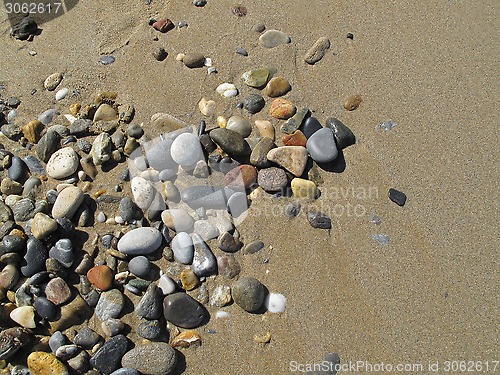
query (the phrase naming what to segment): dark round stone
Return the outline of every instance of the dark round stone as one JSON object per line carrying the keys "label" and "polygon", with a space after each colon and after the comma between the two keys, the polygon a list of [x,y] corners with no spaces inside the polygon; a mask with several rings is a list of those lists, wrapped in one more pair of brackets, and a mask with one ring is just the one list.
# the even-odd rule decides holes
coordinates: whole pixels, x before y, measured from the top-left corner
{"label": "dark round stone", "polygon": [[339,151],[351,145],[355,144],[356,140],[354,135],[350,129],[338,119],[332,117],[327,119],[325,126],[333,131],[334,138],[338,147]]}
{"label": "dark round stone", "polygon": [[205,310],[201,304],[187,294],[185,293],[176,293],[166,296],[163,302],[165,319],[173,324],[183,328],[194,328],[200,326],[203,322],[206,316]]}
{"label": "dark round stone", "polygon": [[400,206],[404,206],[405,203],[407,198],[405,194],[402,192],[392,188],[390,188],[388,192],[388,195],[389,199]]}
{"label": "dark round stone", "polygon": [[234,285],[232,289],[232,296],[236,304],[246,311],[250,312],[254,312],[258,310],[264,302],[266,292],[264,287],[262,283],[256,279],[251,277],[243,277],[238,280]]}
{"label": "dark round stone", "polygon": [[301,129],[304,135],[308,138],[314,133],[322,128],[322,126],[319,122],[315,117],[308,117],[304,122],[301,127]]}
{"label": "dark round stone", "polygon": [[20,253],[24,251],[26,242],[22,237],[15,235],[6,235],[3,239],[3,245],[7,253],[11,252]]}
{"label": "dark round stone", "polygon": [[265,106],[265,102],[263,97],[261,95],[257,94],[251,94],[247,96],[246,96],[243,101],[243,108],[249,112],[253,114],[254,114],[260,111]]}
{"label": "dark round stone", "polygon": [[48,320],[49,321],[54,321],[57,316],[58,312],[58,309],[56,305],[44,297],[37,297],[34,302],[33,305],[38,315],[44,319]]}
{"label": "dark round stone", "polygon": [[120,334],[111,338],[105,342],[103,346],[99,348],[95,354],[91,357],[90,362],[91,366],[105,374],[109,374],[116,370],[120,367],[120,363],[123,356],[127,352],[128,340],[124,335]]}
{"label": "dark round stone", "polygon": [[131,198],[127,197],[125,197],[120,200],[119,209],[119,214],[122,219],[126,222],[130,222],[134,219],[137,206],[136,205]]}

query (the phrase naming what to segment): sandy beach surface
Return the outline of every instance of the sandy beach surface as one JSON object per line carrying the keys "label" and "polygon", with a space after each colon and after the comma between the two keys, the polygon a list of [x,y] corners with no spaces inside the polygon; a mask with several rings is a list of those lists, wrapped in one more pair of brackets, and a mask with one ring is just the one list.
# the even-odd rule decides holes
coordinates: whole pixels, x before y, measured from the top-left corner
{"label": "sandy beach surface", "polygon": [[[342,173],[320,172],[324,182],[320,187],[322,196],[310,205],[332,216],[332,231],[311,228],[306,219],[306,204],[299,216],[291,220],[282,214],[283,201],[266,197],[253,201],[250,216],[238,227],[244,243],[260,238],[266,247],[256,254],[238,256],[244,276],[257,277],[271,292],[282,293],[288,300],[284,314],[249,314],[234,304],[224,309],[230,317],[214,319],[198,330],[204,341],[199,348],[182,349],[184,364],[178,373],[193,374],[289,374],[302,365],[320,363],[326,353],[337,352],[342,363],[357,362],[376,364],[422,364],[427,374],[429,364],[438,362],[442,372],[446,361],[498,361],[498,181],[498,65],[498,1],[284,1],[246,1],[247,15],[239,18],[231,13],[232,0],[211,0],[203,7],[195,7],[191,1],[131,1],[92,0],[79,2],[70,12],[40,26],[42,32],[29,43],[10,38],[8,18],[2,12],[0,46],[1,97],[18,96],[22,101],[16,121],[22,125],[50,107],[68,114],[69,103],[88,103],[97,91],[116,91],[120,102],[132,103],[136,110],[135,123],[143,123],[149,135],[157,135],[147,126],[152,115],[163,111],[196,126],[202,117],[196,105],[202,96],[217,101],[217,114],[228,116],[241,112],[234,107],[239,98],[252,91],[238,80],[244,70],[272,66],[293,85],[286,98],[309,109],[323,124],[327,117],[336,116],[352,129],[358,142],[344,151],[346,167]],[[291,36],[291,42],[268,50],[258,43],[259,34],[251,29],[260,20],[267,28],[280,30]],[[210,58],[219,73],[208,75],[206,69],[189,69],[174,58],[180,52],[200,52]],[[64,73],[63,85],[80,94],[56,102],[53,94],[43,89],[43,80],[55,71]],[[319,37],[328,36],[332,45],[323,59],[313,66],[304,63],[304,53]],[[149,18],[169,17],[175,24],[184,19],[189,26],[161,34],[148,25]],[[99,173],[91,190],[110,189],[117,181],[117,172]],[[239,97],[224,100],[214,90],[222,82],[234,82],[241,91]],[[402,208],[387,199],[389,187],[403,191],[409,199]],[[358,109],[349,113],[342,107],[346,97],[357,93],[364,99]],[[163,46],[169,55],[162,63],[153,58],[152,50]],[[378,124],[391,119],[398,125],[389,131],[375,129]],[[271,333],[269,344],[255,343],[254,336]],[[113,55],[117,60],[111,65],[100,64],[101,55]],[[390,242],[384,246],[371,237],[376,234],[388,235]],[[269,100],[264,109],[250,119],[268,119]],[[91,234],[106,230],[104,223],[89,229]],[[238,46],[248,50],[247,58],[234,52]],[[382,219],[379,226],[370,221],[371,213]],[[132,332],[129,336],[139,344],[141,340]],[[6,140],[6,147],[20,147]],[[206,121],[215,125],[215,116]],[[372,372],[361,366],[359,372]],[[276,130],[281,123],[273,119]]]}

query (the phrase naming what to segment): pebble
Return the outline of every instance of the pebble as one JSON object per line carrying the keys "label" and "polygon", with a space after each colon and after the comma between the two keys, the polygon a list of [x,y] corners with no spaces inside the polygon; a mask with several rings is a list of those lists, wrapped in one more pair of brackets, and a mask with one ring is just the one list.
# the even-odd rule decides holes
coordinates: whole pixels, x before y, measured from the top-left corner
{"label": "pebble", "polygon": [[153,50],[152,54],[154,58],[158,61],[162,61],[165,60],[168,55],[168,54],[166,51],[163,47],[157,47]]}
{"label": "pebble", "polygon": [[12,375],[31,375],[31,373],[28,367],[23,365],[17,365],[13,367],[10,373]]}
{"label": "pebble", "polygon": [[80,136],[86,134],[89,130],[92,125],[92,120],[88,119],[81,119],[81,118],[76,120],[70,125],[69,129],[69,133],[76,136]]}
{"label": "pebble", "polygon": [[284,95],[290,91],[291,90],[291,86],[290,84],[285,78],[281,77],[272,77],[274,78],[270,79],[266,86],[264,90],[264,95],[271,97],[278,97]]}
{"label": "pebble", "polygon": [[275,137],[275,131],[274,127],[270,121],[264,120],[255,120],[255,125],[259,132],[262,138],[266,137],[269,138],[274,141]]}
{"label": "pebble", "polygon": [[229,171],[224,177],[224,182],[225,186],[232,188],[242,188],[247,189],[251,187],[255,183],[257,179],[257,172],[256,168],[250,165],[244,164]]}
{"label": "pebble", "polygon": [[35,214],[34,209],[35,209],[34,202],[29,198],[25,198],[19,200],[15,202],[13,206],[11,206],[14,217],[15,222],[23,222],[33,218],[34,214]]}
{"label": "pebble", "polygon": [[169,202],[179,203],[180,201],[180,193],[178,189],[172,181],[165,181],[163,187],[163,192],[166,200]]}
{"label": "pebble", "polygon": [[204,161],[206,160],[199,160],[195,165],[195,166],[192,173],[194,177],[199,178],[206,178],[210,175],[210,171],[208,167],[208,164]]}
{"label": "pebble", "polygon": [[56,219],[61,218],[66,218],[71,219],[74,215],[83,201],[84,199],[84,194],[80,188],[73,186],[68,186],[61,191],[58,195],[52,209],[52,217]]}
{"label": "pebble", "polygon": [[242,17],[246,15],[247,13],[247,9],[245,6],[241,5],[235,5],[231,7],[231,10],[234,15],[238,17]]}
{"label": "pebble", "polygon": [[197,220],[194,224],[194,232],[198,234],[206,241],[215,238],[219,235],[219,230],[207,220]]}
{"label": "pebble", "polygon": [[4,178],[0,184],[0,188],[1,192],[7,196],[17,195],[21,194],[23,189],[22,185],[18,182],[14,181],[9,178]]}
{"label": "pebble", "polygon": [[227,98],[230,97],[234,97],[238,95],[238,91],[234,84],[230,83],[222,83],[216,88],[216,92],[222,96]]}
{"label": "pebble", "polygon": [[23,134],[30,143],[36,144],[40,139],[41,133],[44,128],[44,124],[40,121],[38,119],[29,122],[21,128]]}
{"label": "pebble", "polygon": [[192,231],[194,223],[194,219],[186,210],[182,209],[167,209],[162,212],[161,216],[163,223],[173,230],[177,232],[188,232]]}
{"label": "pebble", "polygon": [[286,307],[286,299],[284,295],[276,293],[269,293],[266,297],[265,302],[264,300],[264,305],[267,310],[272,313],[283,313]]}
{"label": "pebble", "polygon": [[400,206],[404,206],[404,205],[406,202],[407,198],[405,194],[404,193],[393,188],[390,188],[388,192],[388,195],[389,199],[395,203]]}
{"label": "pebble", "polygon": [[326,120],[325,126],[333,131],[333,133],[338,149],[342,150],[351,145],[355,145],[355,137],[351,130],[339,120],[336,118],[331,117]]}
{"label": "pebble", "polygon": [[125,327],[125,325],[121,320],[113,318],[109,318],[101,324],[102,329],[105,334],[109,337],[112,337],[122,332]]}
{"label": "pebble", "polygon": [[101,64],[105,65],[109,65],[115,62],[115,57],[110,55],[104,55],[106,56],[102,56],[100,60]]}
{"label": "pebble", "polygon": [[258,22],[252,27],[252,31],[259,33],[261,33],[265,30],[265,26],[263,22]]}
{"label": "pebble", "polygon": [[206,5],[207,3],[207,1],[205,0],[193,0],[193,5],[195,5],[197,7],[202,7]]}
{"label": "pebble", "polygon": [[388,235],[384,234],[373,234],[371,237],[372,239],[376,241],[380,244],[385,245],[389,243],[390,241],[390,239]]}
{"label": "pebble", "polygon": [[103,292],[100,297],[95,309],[95,314],[101,321],[105,321],[111,318],[117,318],[120,314],[124,306],[125,301],[123,295],[119,290],[115,289],[111,289],[111,290]]}
{"label": "pebble", "polygon": [[291,42],[291,38],[288,35],[281,31],[271,29],[265,32],[259,37],[259,41],[264,47],[269,48],[273,48],[277,46],[282,44],[286,44]]}
{"label": "pebble", "polygon": [[236,132],[240,134],[245,138],[249,136],[252,130],[252,127],[250,121],[238,115],[234,115],[229,118],[226,125],[226,129],[228,129]]}
{"label": "pebble", "polygon": [[199,280],[195,273],[190,269],[185,269],[181,272],[180,276],[180,280],[182,284],[182,288],[188,291],[195,289],[198,285],[199,284]]}
{"label": "pebble", "polygon": [[49,321],[53,321],[57,316],[58,311],[55,305],[56,304],[54,304],[44,297],[39,297],[34,300],[33,306],[40,317]]}
{"label": "pebble", "polygon": [[330,217],[329,217],[324,214],[320,212],[314,211],[312,211],[307,213],[307,218],[310,225],[314,228],[327,229],[331,229],[332,226]]}
{"label": "pebble", "polygon": [[148,161],[149,166],[154,169],[158,171],[162,171],[166,169],[171,169],[177,166],[171,155],[171,147],[174,140],[168,139],[163,139],[151,146],[146,148],[146,157]]}
{"label": "pebble", "polygon": [[227,205],[227,201],[234,192],[232,189],[213,186],[191,186],[191,187],[184,189],[181,194],[181,199],[192,208],[195,209],[202,207],[206,209],[225,209]]}
{"label": "pebble", "polygon": [[151,263],[147,257],[143,256],[138,256],[133,258],[129,261],[128,268],[131,273],[139,277],[146,277],[149,273],[151,269]]}
{"label": "pebble", "polygon": [[237,239],[230,233],[229,232],[225,232],[219,237],[218,242],[218,247],[222,250],[226,252],[235,252],[241,248],[241,242]]}
{"label": "pebble", "polygon": [[64,334],[60,331],[55,331],[50,337],[48,343],[50,350],[55,354],[58,348],[66,344],[67,340]]}
{"label": "pebble", "polygon": [[267,155],[267,159],[274,162],[278,164],[293,174],[298,177],[301,176],[305,169],[308,158],[308,153],[306,147],[296,146],[284,146],[276,148],[270,150]]}
{"label": "pebble", "polygon": [[100,290],[103,291],[110,289],[113,283],[114,277],[113,272],[111,268],[105,265],[99,265],[91,268],[87,273],[87,278],[90,283]]}
{"label": "pebble", "polygon": [[311,135],[307,142],[306,147],[312,159],[318,163],[325,163],[333,161],[338,156],[338,152],[332,130],[328,128],[322,128]]}
{"label": "pebble", "polygon": [[228,279],[232,279],[238,276],[241,271],[241,267],[239,263],[236,259],[233,254],[221,254],[217,256],[217,260],[218,270],[219,274]]}
{"label": "pebble", "polygon": [[229,304],[232,300],[231,295],[231,290],[229,286],[225,285],[218,285],[214,290],[210,297],[209,304],[212,306],[219,307],[219,308]]}
{"label": "pebble", "polygon": [[232,156],[246,156],[250,154],[251,150],[241,134],[235,131],[228,129],[218,128],[211,131],[209,135],[216,144],[223,150]]}
{"label": "pebble", "polygon": [[330,40],[326,37],[320,37],[310,48],[306,53],[304,58],[306,63],[313,65],[317,62],[321,60],[324,56],[326,52],[330,47]]}
{"label": "pebble", "polygon": [[284,207],[284,212],[287,217],[292,218],[298,216],[299,212],[300,214],[301,204],[298,202],[293,202],[286,204]]}
{"label": "pebble", "polygon": [[196,233],[193,233],[191,236],[195,247],[193,259],[192,264],[192,269],[195,274],[200,277],[204,277],[212,275],[217,273],[217,261],[215,257],[209,247],[204,241],[202,237]]}
{"label": "pebble", "polygon": [[306,198],[312,200],[316,198],[318,194],[318,190],[316,184],[312,181],[304,179],[298,178],[294,178],[291,182],[291,187],[294,197],[299,198]]}
{"label": "pebble", "polygon": [[56,109],[48,109],[38,116],[38,121],[40,121],[43,125],[47,125],[51,123],[54,117],[60,113],[55,110]]}
{"label": "pebble", "polygon": [[137,333],[139,336],[148,340],[154,340],[158,338],[161,334],[161,328],[159,320],[154,319],[156,320],[145,320],[140,323],[137,328]]}
{"label": "pebble", "polygon": [[67,345],[63,345],[57,349],[55,354],[57,358],[66,361],[74,356],[79,349],[77,345],[71,344]]}
{"label": "pebble", "polygon": [[163,18],[153,23],[152,26],[154,29],[160,32],[165,33],[174,28],[175,27],[171,20],[167,18]]}
{"label": "pebble", "polygon": [[271,192],[281,191],[285,188],[288,183],[288,179],[286,173],[283,169],[275,167],[270,167],[259,170],[258,175],[257,181],[259,185],[264,191]]}
{"label": "pebble", "polygon": [[[49,257],[52,258],[57,259],[64,267],[69,268],[73,263],[74,258],[73,247],[71,240],[65,238],[57,241],[53,247],[49,251]],[[57,222],[54,220],[56,228],[57,230]]]}
{"label": "pebble", "polygon": [[21,266],[21,272],[25,277],[30,277],[39,272],[45,270],[45,262],[48,256],[48,251],[44,243],[34,237],[30,236],[27,241],[26,249],[27,247],[26,253],[24,257],[25,265]]}
{"label": "pebble", "polygon": [[105,374],[109,374],[121,367],[120,365],[120,361],[127,351],[128,341],[124,335],[119,334],[106,341],[95,353],[90,360],[90,365],[94,368]]}
{"label": "pebble", "polygon": [[259,168],[265,168],[271,166],[271,162],[267,160],[267,155],[272,148],[276,148],[276,144],[274,142],[271,138],[263,137],[265,138],[261,139],[253,149],[250,155],[250,163],[255,166]]}
{"label": "pebble", "polygon": [[122,361],[122,366],[126,368],[131,368],[136,370],[143,374],[160,375],[165,375],[173,373],[177,365],[177,353],[168,343],[160,342],[154,342],[144,345],[138,345],[123,356]]}
{"label": "pebble", "polygon": [[63,78],[62,74],[57,72],[52,74],[45,79],[44,84],[45,89],[49,91],[53,91],[59,85]]}
{"label": "pebble", "polygon": [[13,355],[21,348],[30,343],[32,339],[31,331],[23,328],[17,327],[3,329],[0,333],[0,359],[3,360],[7,359]]}
{"label": "pebble", "polygon": [[201,337],[196,331],[192,330],[188,330],[183,332],[182,332],[178,335],[172,340],[171,345],[174,348],[187,348],[193,346],[197,346],[201,345]]}
{"label": "pebble", "polygon": [[254,312],[260,309],[264,302],[266,291],[265,293],[265,288],[262,283],[256,279],[251,277],[243,277],[238,280],[232,287],[232,296],[236,304],[246,311],[250,312]]}
{"label": "pebble", "polygon": [[216,109],[216,105],[215,101],[211,100],[207,100],[206,98],[202,98],[198,103],[198,107],[200,111],[203,115],[208,117],[213,115],[214,114]]}
{"label": "pebble", "polygon": [[296,107],[289,101],[281,98],[277,98],[273,100],[273,101],[269,110],[269,114],[273,117],[279,119],[288,119],[293,116],[296,112]]}
{"label": "pebble", "polygon": [[265,86],[268,80],[270,73],[269,69],[263,68],[256,69],[244,72],[241,77],[242,82],[251,87],[258,88]]}
{"label": "pebble", "polygon": [[352,111],[358,108],[362,101],[362,99],[360,95],[351,95],[347,97],[344,103],[344,108],[349,111]]}
{"label": "pebble", "polygon": [[86,351],[82,350],[76,356],[72,358],[67,361],[69,367],[73,370],[78,373],[86,373],[89,369],[89,355]]}
{"label": "pebble", "polygon": [[254,114],[262,110],[265,105],[265,103],[264,99],[261,95],[253,93],[246,96],[243,100],[243,108],[249,112],[249,113]]}
{"label": "pebble", "polygon": [[45,288],[45,293],[47,300],[48,300],[56,305],[61,305],[67,302],[71,297],[71,291],[67,283],[61,278],[57,277],[58,278],[51,279],[48,283]]}
{"label": "pebble", "polygon": [[30,306],[22,306],[16,308],[10,312],[10,317],[13,321],[19,325],[24,328],[32,329],[36,328],[35,317],[35,311],[34,307]]}
{"label": "pebble", "polygon": [[113,121],[118,119],[118,111],[112,106],[108,104],[104,103],[99,106],[94,115],[93,120],[94,122],[103,121]]}
{"label": "pebble", "polygon": [[103,164],[111,159],[111,154],[113,147],[112,141],[110,136],[107,132],[103,132],[94,139],[90,153],[92,157],[93,164],[96,166]]}
{"label": "pebble", "polygon": [[304,120],[308,115],[309,113],[309,109],[305,107],[301,107],[296,111],[295,115],[286,121],[286,123],[281,126],[281,130],[282,132],[287,134],[291,134],[297,130],[298,130]]}
{"label": "pebble", "polygon": [[175,292],[177,288],[177,284],[167,275],[165,274],[160,277],[158,285],[159,287],[165,296],[166,295],[171,294]]}
{"label": "pebble", "polygon": [[126,233],[118,242],[118,250],[123,253],[129,255],[146,255],[152,253],[158,249],[162,242],[162,236],[158,229],[151,227],[143,227],[134,229]]}
{"label": "pebble", "polygon": [[[182,328],[195,328],[201,325],[204,321],[206,317],[205,310],[201,304],[185,293],[177,293],[166,296],[163,302],[165,319],[175,325]],[[125,362],[124,365],[128,365]]]}
{"label": "pebble", "polygon": [[245,57],[248,56],[248,51],[245,49],[241,47],[237,47],[235,50],[236,53],[240,55],[245,56]]}
{"label": "pebble", "polygon": [[243,254],[253,254],[263,249],[264,248],[264,244],[263,242],[259,240],[255,240],[245,245],[242,250]]}
{"label": "pebble", "polygon": [[78,169],[79,163],[78,156],[76,152],[70,147],[66,147],[53,153],[49,159],[47,163],[46,170],[48,175],[53,178],[58,179],[62,179],[66,178],[74,173]]}
{"label": "pebble", "polygon": [[97,344],[100,339],[100,335],[87,326],[84,326],[83,328],[79,330],[77,334],[72,341],[77,345],[82,347],[85,349],[89,350],[96,344]]}
{"label": "pebble", "polygon": [[14,156],[11,160],[11,165],[8,169],[8,177],[11,179],[20,183],[24,183],[27,179],[29,176],[29,169],[25,162],[20,158],[18,156]]}
{"label": "pebble", "polygon": [[170,150],[172,159],[177,163],[184,167],[189,167],[194,166],[197,162],[203,158],[203,152],[199,141],[197,136],[193,134],[189,133],[183,133],[178,136],[173,142]]}
{"label": "pebble", "polygon": [[180,232],[172,239],[171,246],[172,250],[174,254],[175,259],[179,262],[183,264],[189,264],[192,262],[194,253],[193,243],[191,237],[185,232]]}
{"label": "pebble", "polygon": [[65,87],[57,91],[55,97],[56,100],[61,100],[65,98],[69,92],[69,89]]}
{"label": "pebble", "polygon": [[309,138],[316,132],[323,128],[320,122],[314,117],[309,117],[307,118],[306,118],[302,126],[301,125],[301,130],[307,138]]}
{"label": "pebble", "polygon": [[397,125],[397,123],[392,120],[388,120],[380,123],[375,126],[375,130],[378,131],[382,129],[386,131],[390,131],[396,127]]}
{"label": "pebble", "polygon": [[287,134],[283,135],[282,140],[284,146],[299,146],[306,147],[307,141],[307,139],[303,132],[299,130],[295,130],[292,134]]}
{"label": "pebble", "polygon": [[191,68],[199,68],[204,66],[205,65],[205,61],[206,59],[204,55],[200,53],[186,53],[183,58],[183,62],[186,67]]}
{"label": "pebble", "polygon": [[67,368],[54,354],[39,351],[37,352],[32,352],[27,358],[27,364],[31,374],[36,375],[69,375],[69,372]]}
{"label": "pebble", "polygon": [[148,287],[145,293],[137,305],[135,309],[136,314],[142,318],[151,319],[157,319],[161,317],[162,311],[162,305],[161,296],[162,294],[159,288],[152,282]]}

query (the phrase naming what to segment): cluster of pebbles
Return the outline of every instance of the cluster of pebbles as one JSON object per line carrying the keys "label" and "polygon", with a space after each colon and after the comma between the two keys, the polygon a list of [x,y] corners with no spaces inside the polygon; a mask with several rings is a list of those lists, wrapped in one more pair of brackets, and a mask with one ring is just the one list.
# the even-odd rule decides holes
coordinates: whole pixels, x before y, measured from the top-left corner
{"label": "cluster of pebbles", "polygon": [[[302,206],[318,199],[322,181],[319,170],[337,170],[344,149],[355,143],[355,136],[347,126],[334,117],[324,119],[323,124],[304,106],[297,105],[284,97],[292,89],[290,83],[273,68],[257,68],[243,73],[239,82],[222,82],[214,91],[221,100],[238,97],[241,91],[252,91],[237,103],[235,114],[227,118],[218,114],[216,100],[203,97],[197,105],[204,118],[197,128],[164,113],[154,114],[148,128],[132,123],[135,113],[134,106],[119,103],[115,92],[98,93],[91,104],[73,103],[62,116],[56,109],[49,109],[31,121],[19,125],[17,111],[20,101],[16,98],[0,99],[0,123],[3,136],[17,145],[12,153],[0,144],[1,173],[0,228],[0,364],[3,372],[15,374],[67,374],[71,372],[95,374],[169,374],[177,368],[178,350],[201,344],[202,336],[195,330],[210,321],[212,311],[218,319],[228,315],[222,308],[233,302],[245,311],[279,313],[285,311],[286,299],[282,294],[270,293],[258,279],[240,276],[241,269],[235,253],[252,254],[266,246],[260,239],[242,244],[237,226],[242,224],[254,201],[265,194],[292,198],[283,208],[283,214],[291,218],[298,215]],[[291,42],[290,37],[279,30],[268,30],[260,35],[259,41],[266,49]],[[68,97],[70,90],[60,86],[64,75],[55,73],[45,79],[44,86],[59,101]],[[93,182],[107,172],[122,167],[118,182],[111,191],[93,190]],[[330,47],[328,38],[321,38],[305,53],[305,63],[316,64]],[[201,53],[187,53],[176,56],[188,68],[211,67],[211,62]],[[307,219],[311,227],[330,230],[332,226],[331,219],[323,213],[308,209]],[[140,318],[140,325],[130,327],[123,318],[127,301],[130,295],[137,296],[133,314]],[[167,18],[150,22],[158,32],[167,32],[175,26]],[[355,110],[361,104],[361,96],[354,95],[346,99],[345,110]],[[101,225],[115,230],[89,238],[87,229]],[[403,193],[391,189],[390,198],[402,206],[406,198]],[[146,340],[131,349],[129,331]],[[160,130],[161,135],[153,140],[144,131],[151,129]],[[269,334],[254,340],[265,344],[272,338]],[[239,17],[247,13],[241,6],[232,12]],[[156,54],[159,61],[167,57],[163,49]],[[252,123],[249,118],[255,113],[262,117]],[[101,325],[90,327],[89,320],[97,320]],[[166,261],[169,266],[159,269],[158,264]],[[67,125],[53,125],[62,118]],[[261,113],[266,105],[270,108],[267,114]]]}

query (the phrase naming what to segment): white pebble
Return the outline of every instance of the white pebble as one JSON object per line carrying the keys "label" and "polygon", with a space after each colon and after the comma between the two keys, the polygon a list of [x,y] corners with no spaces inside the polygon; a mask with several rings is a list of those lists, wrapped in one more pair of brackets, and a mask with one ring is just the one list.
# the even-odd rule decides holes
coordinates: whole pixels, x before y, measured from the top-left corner
{"label": "white pebble", "polygon": [[16,117],[17,117],[18,113],[16,109],[12,109],[11,112],[10,110],[7,116],[7,121],[10,122]]}
{"label": "white pebble", "polygon": [[202,114],[206,116],[210,116],[214,114],[215,113],[215,109],[216,103],[212,100],[207,100],[206,98],[202,98],[198,104],[199,109]]}
{"label": "white pebble", "polygon": [[103,212],[99,212],[97,216],[97,221],[100,223],[102,223],[106,221],[106,216]]}
{"label": "white pebble", "polygon": [[42,113],[38,118],[38,119],[42,124],[47,125],[51,123],[49,122],[52,122],[54,115],[58,114],[56,110],[54,109],[49,109]]}
{"label": "white pebble", "polygon": [[63,88],[59,90],[58,90],[55,96],[56,101],[57,100],[61,100],[64,99],[67,95],[69,91],[69,89],[67,88]]}
{"label": "white pebble", "polygon": [[216,88],[216,92],[222,96],[227,97],[235,96],[238,94],[238,90],[236,88],[234,84],[228,83],[222,83]]}
{"label": "white pebble", "polygon": [[176,59],[176,61],[182,62],[185,56],[185,54],[184,53],[181,53],[177,54],[177,55],[175,59]]}
{"label": "white pebble", "polygon": [[225,97],[234,97],[238,95],[238,90],[236,89],[232,89],[230,90],[226,90],[223,95]]}
{"label": "white pebble", "polygon": [[229,313],[228,313],[224,311],[220,310],[216,312],[215,317],[217,319],[221,318],[225,318],[229,316]]}
{"label": "white pebble", "polygon": [[65,114],[64,116],[68,121],[68,123],[69,121],[71,125],[72,124],[78,119],[74,116],[69,114]]}
{"label": "white pebble", "polygon": [[87,176],[85,172],[81,170],[79,171],[78,172],[78,177],[80,181],[84,181]]}
{"label": "white pebble", "polygon": [[267,310],[273,313],[283,313],[286,307],[286,299],[284,295],[275,293],[271,293],[269,294],[268,294],[265,300],[264,304]]}
{"label": "white pebble", "polygon": [[159,282],[159,287],[165,296],[166,295],[171,294],[175,292],[176,288],[176,283],[168,276],[164,274],[160,277]]}
{"label": "white pebble", "polygon": [[206,67],[210,67],[212,66],[212,62],[211,58],[205,58],[205,60],[204,64]]}
{"label": "white pebble", "polygon": [[115,218],[114,219],[117,224],[124,224],[125,222],[121,216],[115,216]]}

